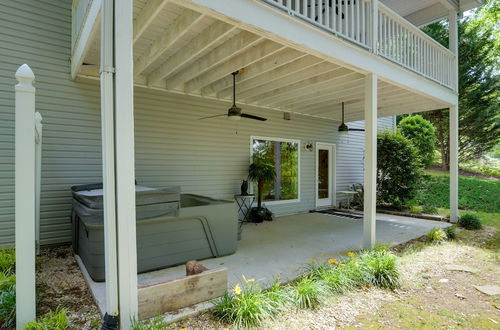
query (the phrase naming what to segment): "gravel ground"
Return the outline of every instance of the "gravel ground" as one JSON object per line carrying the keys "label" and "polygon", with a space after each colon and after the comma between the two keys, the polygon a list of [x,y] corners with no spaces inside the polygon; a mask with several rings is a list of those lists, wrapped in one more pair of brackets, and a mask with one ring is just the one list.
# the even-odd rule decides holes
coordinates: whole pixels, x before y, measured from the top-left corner
{"label": "gravel ground", "polygon": [[50,311],[54,311],[59,307],[67,310],[71,325],[78,329],[95,329],[99,328],[101,317],[97,307],[94,302],[93,298],[74,257],[73,252],[70,246],[60,246],[42,248],[40,254],[37,259],[37,277],[38,315],[42,315]]}

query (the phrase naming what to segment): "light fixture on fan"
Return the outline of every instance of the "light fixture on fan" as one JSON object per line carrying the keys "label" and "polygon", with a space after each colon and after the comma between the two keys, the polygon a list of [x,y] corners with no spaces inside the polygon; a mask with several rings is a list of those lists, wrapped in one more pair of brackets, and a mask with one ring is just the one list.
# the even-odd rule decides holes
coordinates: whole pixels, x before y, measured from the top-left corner
{"label": "light fixture on fan", "polygon": [[339,134],[348,134],[349,131],[365,131],[364,129],[352,128],[350,128],[345,124],[344,119],[344,102],[342,102],[342,122],[339,127],[338,130]]}

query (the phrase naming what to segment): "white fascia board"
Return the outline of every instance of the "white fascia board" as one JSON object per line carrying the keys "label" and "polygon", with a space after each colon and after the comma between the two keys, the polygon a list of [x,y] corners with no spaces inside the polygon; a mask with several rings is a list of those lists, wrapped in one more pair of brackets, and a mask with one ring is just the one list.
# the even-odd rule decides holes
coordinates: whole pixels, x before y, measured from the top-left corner
{"label": "white fascia board", "polygon": [[230,1],[216,0],[174,0],[181,5],[202,12],[260,35],[281,43],[285,45],[342,65],[364,74],[372,73],[376,74],[382,79],[393,83],[403,88],[414,91],[450,105],[458,104],[458,97],[454,92],[447,88],[429,80],[396,64],[368,52],[360,47],[340,39],[305,22],[295,19],[256,0],[234,0]]}

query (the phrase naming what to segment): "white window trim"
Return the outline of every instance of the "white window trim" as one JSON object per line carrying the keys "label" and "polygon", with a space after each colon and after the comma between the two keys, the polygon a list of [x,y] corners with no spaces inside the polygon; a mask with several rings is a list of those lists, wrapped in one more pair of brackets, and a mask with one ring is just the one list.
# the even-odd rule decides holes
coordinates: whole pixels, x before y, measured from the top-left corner
{"label": "white window trim", "polygon": [[[264,201],[262,201],[262,204],[269,205],[289,204],[293,203],[297,203],[301,202],[301,140],[297,139],[293,139],[270,137],[254,136],[250,136],[250,165],[253,160],[253,140],[257,139],[258,140],[262,140],[282,142],[298,143],[298,198],[291,200]],[[253,184],[249,184],[250,192],[253,193]]]}

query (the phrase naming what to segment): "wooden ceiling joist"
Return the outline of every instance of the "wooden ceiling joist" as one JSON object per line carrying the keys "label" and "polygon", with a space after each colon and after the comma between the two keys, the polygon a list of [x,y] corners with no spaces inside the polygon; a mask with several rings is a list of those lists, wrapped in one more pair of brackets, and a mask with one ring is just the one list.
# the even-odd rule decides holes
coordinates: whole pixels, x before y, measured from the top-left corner
{"label": "wooden ceiling joist", "polygon": [[[287,48],[288,49],[281,50],[257,62],[243,68],[243,72],[237,75],[236,79],[238,86],[244,82],[262,75],[272,70],[294,62],[307,55],[299,51]],[[205,96],[215,95],[219,98],[222,98],[230,96],[232,92],[232,76],[229,75],[201,89],[201,94]]]}
{"label": "wooden ceiling joist", "polygon": [[143,35],[146,30],[156,18],[163,9],[171,0],[149,0],[134,20],[133,29],[134,27],[133,36],[133,42],[136,43]]}
{"label": "wooden ceiling joist", "polygon": [[184,10],[182,14],[170,25],[166,27],[166,28],[159,38],[153,41],[149,48],[134,62],[134,75],[137,76],[147,71],[149,67],[153,65],[158,59],[164,55],[166,51],[188,31],[190,27],[194,25],[198,21],[202,19],[202,15],[196,12],[189,10]]}
{"label": "wooden ceiling joist", "polygon": [[236,28],[233,26],[220,21],[216,21],[194,38],[185,46],[183,47],[170,57],[148,76],[148,84],[153,85],[157,84],[161,81],[174,74],[201,54],[210,50],[214,44],[229,36]]}
{"label": "wooden ceiling joist", "polygon": [[222,63],[217,67],[208,72],[202,74],[185,83],[184,87],[184,91],[189,93],[190,92],[197,91],[226,76],[246,66],[250,65],[279,51],[286,47],[271,40],[265,40],[254,47],[251,47],[246,51],[235,56]]}
{"label": "wooden ceiling joist", "polygon": [[265,40],[250,32],[243,31],[216,47],[196,61],[192,63],[184,69],[170,77],[166,81],[166,88],[172,90],[203,73],[207,72],[225,61],[229,58],[241,52],[246,52],[249,47]]}

